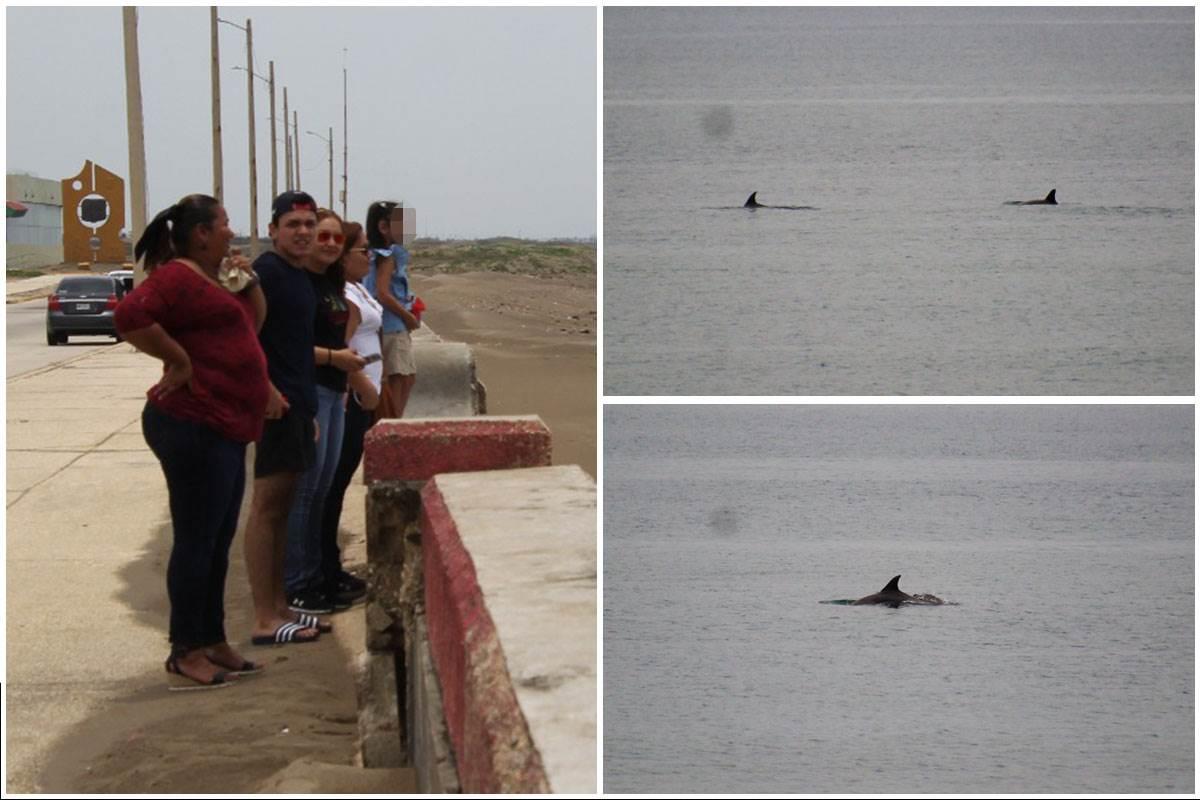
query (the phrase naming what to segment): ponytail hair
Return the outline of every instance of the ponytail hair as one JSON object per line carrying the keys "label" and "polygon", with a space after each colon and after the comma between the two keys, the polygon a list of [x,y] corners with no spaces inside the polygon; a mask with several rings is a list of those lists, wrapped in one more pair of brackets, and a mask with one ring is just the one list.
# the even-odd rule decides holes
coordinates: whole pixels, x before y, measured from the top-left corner
{"label": "ponytail hair", "polygon": [[145,257],[144,268],[149,271],[173,258],[187,255],[191,233],[199,225],[211,226],[216,218],[216,212],[220,205],[214,197],[200,194],[193,194],[185,197],[172,206],[158,213],[146,227],[134,248],[135,261]]}

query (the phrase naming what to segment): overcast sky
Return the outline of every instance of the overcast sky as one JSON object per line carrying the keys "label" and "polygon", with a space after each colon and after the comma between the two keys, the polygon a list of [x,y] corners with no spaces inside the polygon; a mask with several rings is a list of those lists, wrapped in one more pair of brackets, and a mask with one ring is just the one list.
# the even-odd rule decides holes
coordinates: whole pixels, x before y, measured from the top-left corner
{"label": "overcast sky", "polygon": [[[369,8],[221,6],[219,16],[243,26],[252,19],[255,71],[266,77],[270,59],[275,61],[278,117],[282,120],[282,87],[288,87],[289,108],[299,112],[302,188],[328,205],[328,144],[305,131],[333,132],[336,211],[341,211],[343,64],[348,71],[349,217],[361,222],[371,200],[396,199],[417,210],[418,235],[446,237],[590,237],[596,234],[597,116],[596,8]],[[129,179],[121,8],[8,7],[7,12],[7,171],[57,180],[77,174],[86,159]],[[209,8],[140,7],[138,14],[150,216],[191,192],[213,192]],[[246,36],[240,29],[219,25],[225,202],[235,230],[249,233],[249,211],[246,73]],[[260,234],[269,220],[271,164],[268,85],[255,80]],[[278,128],[279,186],[284,187],[282,127]]]}

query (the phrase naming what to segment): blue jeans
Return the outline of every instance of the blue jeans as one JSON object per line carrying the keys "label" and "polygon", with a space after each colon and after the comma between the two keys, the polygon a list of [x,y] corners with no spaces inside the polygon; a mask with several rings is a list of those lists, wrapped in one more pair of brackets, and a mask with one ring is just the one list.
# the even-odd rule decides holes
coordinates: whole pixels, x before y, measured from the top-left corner
{"label": "blue jeans", "polygon": [[319,436],[316,447],[316,459],[312,467],[301,475],[289,515],[284,568],[285,589],[289,596],[308,590],[322,588],[321,561],[321,525],[324,504],[338,464],[343,436],[344,418],[343,393],[317,385],[318,409],[316,417]]}
{"label": "blue jeans", "polygon": [[326,586],[334,588],[342,570],[341,554],[338,539],[339,525],[344,503],[344,496],[362,459],[365,434],[374,423],[373,412],[364,410],[351,394],[347,402],[346,415],[342,447],[332,483],[326,497],[321,527],[322,555],[322,573]]}
{"label": "blue jeans", "polygon": [[171,606],[169,638],[176,651],[186,651],[225,642],[223,602],[230,546],[235,534],[245,483],[245,444],[228,440],[206,425],[177,419],[147,403],[142,414],[143,433],[149,447],[159,460],[167,483],[174,541],[167,569],[168,594]]}

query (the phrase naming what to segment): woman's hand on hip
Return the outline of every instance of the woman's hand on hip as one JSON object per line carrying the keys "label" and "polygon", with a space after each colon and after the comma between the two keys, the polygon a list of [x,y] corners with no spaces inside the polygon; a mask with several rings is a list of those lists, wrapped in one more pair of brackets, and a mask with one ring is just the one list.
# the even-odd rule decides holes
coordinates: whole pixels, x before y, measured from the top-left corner
{"label": "woman's hand on hip", "polygon": [[274,385],[271,384],[268,402],[265,415],[266,419],[279,419],[288,411],[289,407],[288,401],[278,390]]}
{"label": "woman's hand on hip", "polygon": [[191,363],[185,352],[181,360],[172,360],[164,362],[164,373],[160,381],[151,388],[148,393],[151,399],[162,400],[180,388],[186,386],[190,392],[192,388],[191,381],[193,372]]}

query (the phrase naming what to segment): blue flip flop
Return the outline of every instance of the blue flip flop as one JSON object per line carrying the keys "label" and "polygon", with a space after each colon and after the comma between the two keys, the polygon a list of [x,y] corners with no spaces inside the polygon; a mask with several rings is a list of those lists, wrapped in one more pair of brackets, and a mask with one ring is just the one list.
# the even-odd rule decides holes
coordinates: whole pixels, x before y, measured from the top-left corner
{"label": "blue flip flop", "polygon": [[290,643],[308,643],[316,641],[319,637],[319,630],[317,636],[307,637],[298,636],[301,632],[312,629],[310,627],[291,622],[280,624],[271,635],[252,636],[251,641],[252,645],[260,646],[285,644]]}

